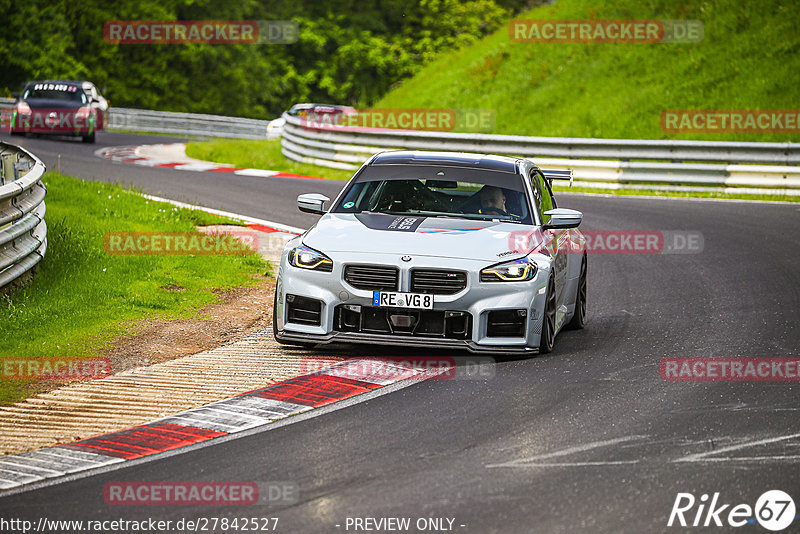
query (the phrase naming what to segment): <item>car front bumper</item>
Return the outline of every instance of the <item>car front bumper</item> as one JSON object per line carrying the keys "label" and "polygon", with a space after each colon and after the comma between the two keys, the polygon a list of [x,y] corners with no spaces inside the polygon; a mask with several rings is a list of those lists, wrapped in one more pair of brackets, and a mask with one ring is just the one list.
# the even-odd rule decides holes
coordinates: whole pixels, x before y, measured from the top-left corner
{"label": "car front bumper", "polygon": [[[429,348],[462,349],[475,353],[535,353],[538,349],[550,266],[546,261],[538,268],[534,279],[526,282],[481,282],[479,276],[480,270],[489,266],[488,262],[462,259],[416,256],[410,263],[403,263],[398,255],[367,255],[356,253],[329,254],[334,262],[333,271],[328,273],[301,269],[288,264],[287,253],[296,240],[284,251],[278,276],[276,306],[276,336],[279,341],[301,343],[326,344],[335,342],[369,344],[399,345]],[[408,332],[343,331],[340,316],[342,306],[349,306],[373,313],[386,308],[374,308],[372,290],[355,288],[344,280],[344,266],[351,265],[376,265],[396,267],[399,272],[399,292],[410,292],[410,270],[415,269],[433,269],[459,271],[467,273],[467,287],[454,295],[434,295],[434,311],[469,314],[470,330],[461,336],[413,334]],[[319,301],[318,324],[300,324],[289,319],[287,295]],[[490,312],[513,311],[520,316],[525,313],[520,333],[505,337],[498,336],[496,330],[490,333]],[[414,315],[414,311],[391,307],[391,313]]]}
{"label": "car front bumper", "polygon": [[74,110],[69,109],[65,110],[58,109],[42,111],[37,107],[31,114],[21,115],[15,110],[11,113],[10,130],[15,133],[27,133],[43,135],[70,136],[90,135],[98,129],[97,122],[97,116],[93,115],[86,117],[76,117]]}

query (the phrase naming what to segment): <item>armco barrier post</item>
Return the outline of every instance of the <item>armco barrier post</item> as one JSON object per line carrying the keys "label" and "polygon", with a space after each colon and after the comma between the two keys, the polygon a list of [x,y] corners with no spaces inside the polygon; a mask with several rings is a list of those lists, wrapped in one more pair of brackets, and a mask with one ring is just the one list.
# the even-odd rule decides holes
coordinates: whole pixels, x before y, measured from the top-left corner
{"label": "armco barrier post", "polygon": [[6,153],[2,155],[2,177],[0,177],[0,185],[19,179],[19,172],[16,164],[19,156],[15,153]]}

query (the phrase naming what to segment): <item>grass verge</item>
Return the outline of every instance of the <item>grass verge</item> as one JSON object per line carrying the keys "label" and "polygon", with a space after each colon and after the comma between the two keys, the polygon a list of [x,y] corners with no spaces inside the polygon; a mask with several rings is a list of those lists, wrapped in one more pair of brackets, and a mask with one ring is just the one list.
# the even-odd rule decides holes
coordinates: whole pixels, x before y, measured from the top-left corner
{"label": "grass verge", "polygon": [[[178,208],[168,204],[150,201],[131,191],[115,185],[83,181],[49,172],[43,179],[49,190],[46,198],[48,233],[48,247],[46,255],[31,280],[24,286],[0,296],[0,357],[31,358],[50,356],[83,358],[98,356],[101,350],[118,337],[135,331],[137,321],[147,317],[182,318],[196,316],[196,310],[220,300],[214,291],[253,285],[261,276],[270,274],[270,266],[254,253],[242,255],[111,255],[104,251],[103,239],[106,232],[165,232],[192,231],[199,225],[237,223],[196,210]],[[29,383],[0,379],[0,404],[8,404],[26,396]]]}
{"label": "grass verge", "polygon": [[204,142],[192,142],[187,145],[186,153],[189,157],[212,162],[229,164],[242,168],[252,168],[279,171],[303,175],[323,177],[328,179],[347,180],[353,175],[355,171],[342,170],[295,162],[285,157],[281,152],[280,140],[255,140],[222,139]]}
{"label": "grass verge", "polygon": [[684,191],[680,192],[672,191],[665,191],[641,189],[610,189],[579,187],[563,187],[555,186],[553,190],[555,194],[564,193],[584,193],[610,195],[625,196],[640,196],[674,198],[715,199],[740,200],[766,201],[777,202],[800,202],[800,196],[761,194],[739,194],[709,191]]}

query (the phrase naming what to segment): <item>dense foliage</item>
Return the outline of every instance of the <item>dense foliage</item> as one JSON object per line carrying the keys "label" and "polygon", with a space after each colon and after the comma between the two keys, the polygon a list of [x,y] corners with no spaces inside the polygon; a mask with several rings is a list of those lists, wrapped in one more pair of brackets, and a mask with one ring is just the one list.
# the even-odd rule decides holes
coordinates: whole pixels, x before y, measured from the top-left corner
{"label": "dense foliage", "polygon": [[[282,0],[277,2],[210,0],[123,0],[116,2],[97,0],[0,0],[0,10],[4,15],[3,31],[0,35],[0,92],[16,91],[24,80],[48,78],[87,78],[103,89],[111,105],[256,117],[274,116],[296,101],[316,101],[370,106],[394,84],[416,72],[439,52],[468,45],[499,28],[511,14],[534,2],[527,0]],[[110,44],[104,40],[103,27],[108,20],[293,20],[300,24],[300,38],[295,44],[222,45],[168,44],[152,45]]]}
{"label": "dense foliage", "polygon": [[796,110],[800,101],[800,34],[796,28],[800,17],[800,3],[796,0],[692,0],[617,0],[601,2],[594,0],[559,0],[515,16],[521,19],[601,19],[692,19],[702,21],[705,29],[702,41],[683,43],[616,43],[512,42],[506,26],[469,47],[440,54],[436,59],[385,95],[376,107],[446,107],[490,110],[496,113],[495,133],[542,136],[658,139],[662,138],[757,141],[800,141],[800,133],[763,130],[747,133],[707,132],[668,132],[661,128],[661,114],[667,110]]}

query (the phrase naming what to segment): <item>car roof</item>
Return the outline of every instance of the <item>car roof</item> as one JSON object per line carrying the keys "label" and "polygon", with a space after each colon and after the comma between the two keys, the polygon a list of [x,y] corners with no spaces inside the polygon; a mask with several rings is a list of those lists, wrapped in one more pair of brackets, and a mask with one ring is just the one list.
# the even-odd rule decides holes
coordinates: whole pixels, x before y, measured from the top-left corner
{"label": "car roof", "polygon": [[336,109],[343,108],[348,108],[351,106],[340,105],[334,104],[312,103],[299,103],[294,105],[289,109],[308,109],[316,107],[323,107],[338,108]]}
{"label": "car roof", "polygon": [[334,113],[338,112],[350,114],[357,113],[357,110],[351,106],[342,105],[311,103],[306,103],[302,104],[295,104],[287,111],[291,115],[303,111],[307,111],[321,113]]}
{"label": "car roof", "polygon": [[48,79],[46,80],[36,80],[27,82],[26,86],[34,84],[46,83],[71,85],[81,87],[79,88],[83,89],[89,88],[84,84],[92,82],[87,82],[71,80],[54,80]]}
{"label": "car roof", "polygon": [[372,166],[389,165],[443,166],[482,169],[500,172],[517,173],[517,168],[521,160],[517,158],[502,156],[460,152],[418,151],[402,151],[387,151],[376,154],[368,165]]}

